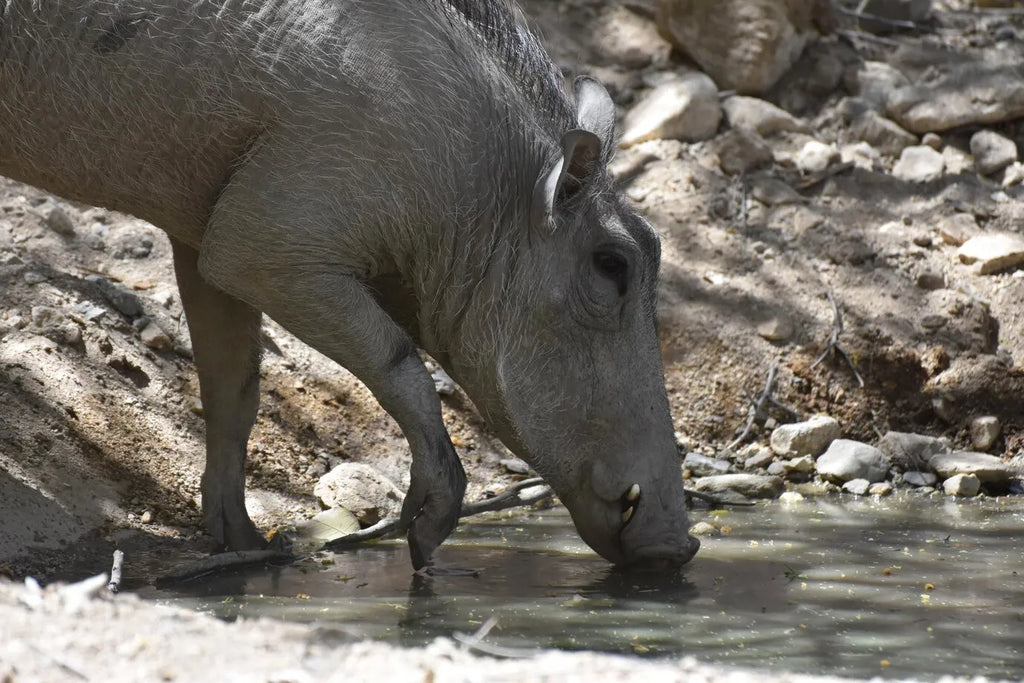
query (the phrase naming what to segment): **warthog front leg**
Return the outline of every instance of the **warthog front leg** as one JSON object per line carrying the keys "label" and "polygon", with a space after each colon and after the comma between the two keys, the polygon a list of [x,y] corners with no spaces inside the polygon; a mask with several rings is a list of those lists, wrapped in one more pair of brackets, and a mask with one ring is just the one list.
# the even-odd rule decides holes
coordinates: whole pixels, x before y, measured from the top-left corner
{"label": "warthog front leg", "polygon": [[249,519],[244,503],[246,445],[258,410],[260,349],[259,344],[261,314],[250,306],[209,285],[199,276],[197,251],[172,239],[176,277],[191,336],[206,426],[206,464],[201,483],[203,513],[209,533],[224,547],[230,550],[262,548],[267,543]]}

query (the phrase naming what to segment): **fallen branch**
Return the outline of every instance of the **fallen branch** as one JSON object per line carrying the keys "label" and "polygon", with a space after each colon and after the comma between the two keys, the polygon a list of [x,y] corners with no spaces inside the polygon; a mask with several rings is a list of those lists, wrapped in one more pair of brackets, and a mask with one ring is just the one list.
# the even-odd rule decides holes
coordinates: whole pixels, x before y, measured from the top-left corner
{"label": "fallen branch", "polygon": [[833,328],[828,342],[824,351],[815,361],[810,367],[812,370],[830,355],[834,357],[838,356],[845,360],[856,378],[860,387],[863,388],[866,384],[853,362],[839,343],[839,337],[842,333],[844,329],[842,315],[831,289],[827,293],[828,298],[832,308],[834,317],[833,322]]}
{"label": "fallen branch", "polygon": [[113,552],[113,561],[109,581],[107,585],[108,590],[112,593],[118,593],[122,579],[122,573],[124,558],[124,552],[118,549]]}
{"label": "fallen branch", "polygon": [[157,587],[191,580],[226,569],[265,563],[273,561],[290,562],[297,558],[289,551],[278,549],[234,551],[215,554],[198,560],[186,563],[174,569],[158,578],[155,583]]}
{"label": "fallen branch", "polygon": [[[460,518],[466,517],[482,513],[515,507],[531,505],[554,495],[553,491],[545,485],[541,478],[537,477],[517,482],[497,495],[471,503],[464,504],[460,513]],[[384,537],[400,529],[400,519],[396,517],[388,517],[371,526],[324,543],[321,549],[334,550],[367,541]],[[525,497],[519,495],[521,491],[539,486],[539,490]]]}

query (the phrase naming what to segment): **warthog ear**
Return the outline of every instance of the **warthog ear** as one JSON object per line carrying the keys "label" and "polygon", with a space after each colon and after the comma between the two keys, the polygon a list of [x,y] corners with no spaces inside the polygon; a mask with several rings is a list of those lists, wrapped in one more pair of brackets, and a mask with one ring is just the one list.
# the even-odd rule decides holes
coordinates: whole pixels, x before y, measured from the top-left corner
{"label": "warthog ear", "polygon": [[535,226],[545,225],[561,204],[570,200],[585,188],[596,174],[600,174],[602,166],[601,153],[602,144],[598,136],[589,130],[575,129],[565,133],[562,138],[562,155],[549,169],[542,173],[535,185],[532,203],[532,221]]}
{"label": "warthog ear", "polygon": [[574,82],[574,88],[576,93],[577,119],[580,128],[594,133],[601,140],[602,154],[602,160],[607,164],[615,148],[614,133],[616,112],[614,104],[606,90],[597,80],[586,76],[578,76]]}

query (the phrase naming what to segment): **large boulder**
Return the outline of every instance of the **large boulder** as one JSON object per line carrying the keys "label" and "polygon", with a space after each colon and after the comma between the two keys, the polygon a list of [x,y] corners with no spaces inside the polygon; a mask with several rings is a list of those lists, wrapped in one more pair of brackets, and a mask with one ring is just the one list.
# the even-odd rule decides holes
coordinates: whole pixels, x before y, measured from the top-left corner
{"label": "large boulder", "polygon": [[708,139],[716,133],[722,115],[716,84],[704,73],[693,70],[685,70],[679,73],[665,75],[624,117],[620,146],[627,147],[649,140],[658,139],[672,139],[692,142]]}
{"label": "large boulder", "polygon": [[819,0],[661,0],[656,17],[660,32],[679,49],[688,55],[722,87],[753,95],[764,93],[795,63],[810,38],[830,28],[831,14],[827,1]]}

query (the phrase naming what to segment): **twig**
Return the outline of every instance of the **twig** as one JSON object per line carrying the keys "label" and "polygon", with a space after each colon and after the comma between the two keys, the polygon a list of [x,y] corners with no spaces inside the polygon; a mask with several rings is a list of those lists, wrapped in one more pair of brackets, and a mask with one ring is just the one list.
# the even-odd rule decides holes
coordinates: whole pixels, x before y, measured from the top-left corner
{"label": "twig", "polygon": [[[545,486],[542,478],[536,477],[517,482],[497,495],[471,503],[464,504],[460,513],[460,519],[485,512],[494,511],[533,504],[554,495],[550,487]],[[400,518],[390,517],[382,520],[372,526],[326,542],[321,549],[333,550],[370,540],[381,538],[400,529]],[[542,487],[537,491],[525,497],[518,494],[522,491],[534,487]]]}
{"label": "twig", "polygon": [[897,28],[902,28],[916,30],[921,28],[918,24],[912,21],[891,19],[862,11],[865,3],[861,3],[855,11],[844,7],[838,4],[833,5],[838,9],[840,13],[857,18],[858,20],[865,20],[872,21]]}
{"label": "twig", "polygon": [[[778,370],[778,365],[776,364],[770,368],[763,391],[756,400],[752,401],[748,411],[748,418],[744,428],[740,434],[731,442],[727,445],[725,450],[730,451],[745,440],[749,434],[757,418],[764,415],[765,404],[770,401],[778,405],[782,405],[772,399],[772,395]],[[796,412],[791,409],[787,408],[791,412]]]}
{"label": "twig", "polygon": [[112,593],[118,593],[122,579],[122,573],[124,558],[124,552],[118,549],[113,552],[113,562],[109,581],[107,585],[108,590]]}
{"label": "twig", "polygon": [[201,577],[228,568],[235,568],[252,564],[266,563],[272,561],[290,561],[296,558],[291,552],[275,549],[258,550],[234,551],[215,554],[180,566],[161,576],[155,582],[157,586],[186,581]]}
{"label": "twig", "polygon": [[497,623],[497,619],[491,615],[476,632],[470,635],[459,632],[453,633],[453,639],[463,645],[466,649],[497,657],[508,658],[529,658],[537,655],[541,650],[534,648],[512,648],[493,645],[482,642],[485,637]]}
{"label": "twig", "polygon": [[839,337],[844,330],[842,315],[831,289],[829,289],[827,295],[832,308],[834,317],[833,322],[833,328],[828,342],[824,351],[809,368],[812,370],[824,360],[827,356],[832,355],[833,357],[837,355],[844,359],[854,374],[861,388],[865,387],[865,382],[852,361],[839,343]]}

